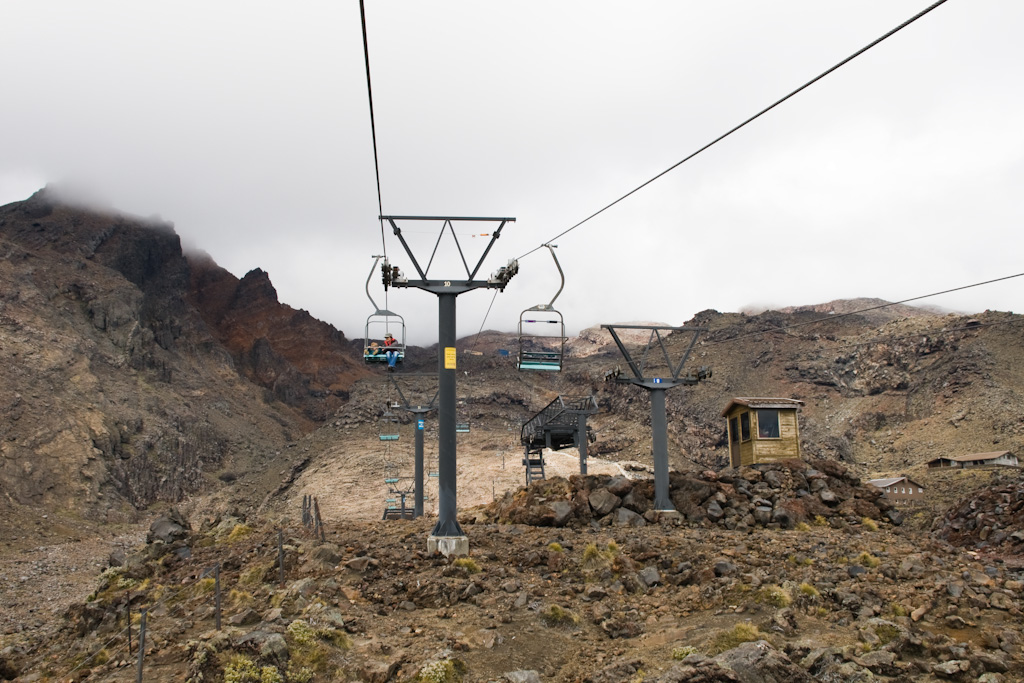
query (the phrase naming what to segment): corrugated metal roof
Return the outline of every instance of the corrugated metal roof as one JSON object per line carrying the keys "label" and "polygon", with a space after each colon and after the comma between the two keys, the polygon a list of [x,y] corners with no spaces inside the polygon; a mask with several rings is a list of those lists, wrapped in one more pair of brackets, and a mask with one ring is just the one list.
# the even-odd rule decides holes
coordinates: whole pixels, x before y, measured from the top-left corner
{"label": "corrugated metal roof", "polygon": [[796,408],[805,405],[803,401],[795,399],[785,398],[757,397],[736,397],[731,400],[721,414],[724,417],[731,411],[734,406],[739,405],[756,409],[761,408],[769,409],[773,408],[777,409]]}
{"label": "corrugated metal roof", "polygon": [[869,480],[867,483],[875,486],[879,488],[884,488],[903,481],[910,485],[920,488],[924,488],[920,484],[911,480],[905,476],[900,477],[885,478]]}
{"label": "corrugated metal roof", "polygon": [[1002,456],[1010,454],[1010,451],[998,451],[996,452],[978,453],[966,455],[949,457],[948,459],[960,462],[983,460],[997,459]]}
{"label": "corrugated metal roof", "polygon": [[866,483],[873,485],[877,487],[882,488],[886,487],[898,482],[906,480],[906,477],[898,477],[894,478],[890,478],[876,479],[870,480]]}

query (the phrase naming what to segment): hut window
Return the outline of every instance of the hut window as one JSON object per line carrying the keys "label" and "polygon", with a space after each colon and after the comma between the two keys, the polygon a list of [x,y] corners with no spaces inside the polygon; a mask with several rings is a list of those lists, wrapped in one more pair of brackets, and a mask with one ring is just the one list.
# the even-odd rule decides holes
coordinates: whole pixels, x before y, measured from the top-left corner
{"label": "hut window", "polygon": [[918,489],[918,493],[921,494],[923,494],[923,488],[919,487]]}
{"label": "hut window", "polygon": [[780,438],[779,417],[779,411],[775,409],[760,409],[757,411],[758,423],[758,438]]}
{"label": "hut window", "polygon": [[741,437],[742,441],[747,441],[751,439],[750,426],[750,416],[749,412],[745,412],[740,415]]}
{"label": "hut window", "polygon": [[739,433],[738,420],[734,417],[730,419],[730,442],[735,443],[739,441],[740,437]]}

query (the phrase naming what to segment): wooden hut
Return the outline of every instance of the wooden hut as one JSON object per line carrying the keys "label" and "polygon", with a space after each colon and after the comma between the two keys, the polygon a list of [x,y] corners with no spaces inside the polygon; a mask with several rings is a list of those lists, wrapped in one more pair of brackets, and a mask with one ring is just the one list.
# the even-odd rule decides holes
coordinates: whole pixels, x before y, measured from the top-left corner
{"label": "wooden hut", "polygon": [[783,459],[800,457],[799,435],[797,411],[804,404],[801,400],[782,398],[733,398],[721,414],[726,417],[731,466],[735,468]]}
{"label": "wooden hut", "polygon": [[892,502],[900,504],[910,504],[919,502],[924,499],[924,488],[920,483],[913,481],[904,475],[897,477],[874,479],[868,481],[867,483],[881,489],[885,497]]}

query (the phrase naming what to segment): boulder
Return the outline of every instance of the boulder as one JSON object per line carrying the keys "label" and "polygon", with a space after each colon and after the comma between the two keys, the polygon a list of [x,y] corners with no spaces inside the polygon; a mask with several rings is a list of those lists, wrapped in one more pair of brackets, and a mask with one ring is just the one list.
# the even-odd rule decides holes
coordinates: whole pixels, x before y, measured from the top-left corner
{"label": "boulder", "polygon": [[614,526],[641,527],[646,526],[646,521],[642,516],[624,507],[620,507],[615,513],[614,522]]}
{"label": "boulder", "polygon": [[735,672],[741,683],[812,683],[814,679],[802,668],[794,663],[783,653],[772,647],[767,641],[762,641],[744,643],[719,655],[714,659],[721,665]]}
{"label": "boulder", "polygon": [[602,517],[610,512],[620,505],[621,499],[606,489],[600,488],[590,493],[588,500],[595,516]]}
{"label": "boulder", "polygon": [[147,543],[153,543],[157,541],[168,544],[178,540],[186,539],[190,532],[186,524],[182,524],[183,520],[179,516],[172,515],[158,517],[152,524],[147,535]]}
{"label": "boulder", "polygon": [[629,478],[622,476],[616,476],[611,479],[605,487],[610,493],[619,497],[623,497],[632,491],[633,487],[633,482]]}

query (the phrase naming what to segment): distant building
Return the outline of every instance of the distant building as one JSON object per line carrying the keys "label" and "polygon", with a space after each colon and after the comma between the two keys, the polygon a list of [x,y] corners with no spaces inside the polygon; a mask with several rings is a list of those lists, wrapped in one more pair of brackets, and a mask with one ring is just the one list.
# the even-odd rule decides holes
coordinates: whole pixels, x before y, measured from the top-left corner
{"label": "distant building", "polygon": [[797,411],[804,404],[801,400],[782,398],[733,398],[721,414],[726,418],[731,467],[735,468],[783,459],[800,457],[799,435]]}
{"label": "distant building", "polygon": [[886,478],[869,480],[867,483],[881,489],[885,497],[894,503],[903,504],[908,504],[921,501],[924,497],[924,487],[905,476]]}
{"label": "distant building", "polygon": [[927,462],[928,468],[938,468],[949,467],[961,469],[986,466],[998,466],[1019,467],[1019,462],[1017,456],[1008,451],[998,451],[996,452],[979,453],[960,456],[941,456]]}

